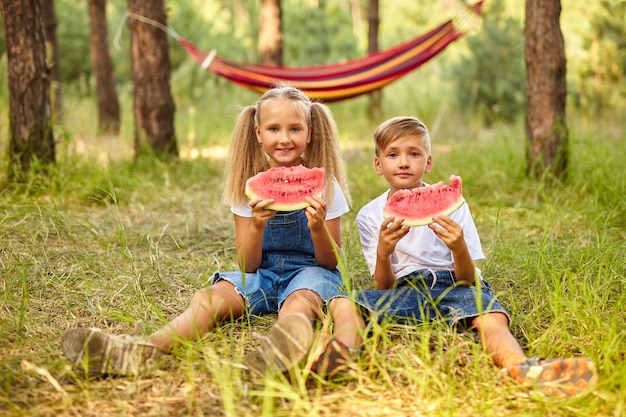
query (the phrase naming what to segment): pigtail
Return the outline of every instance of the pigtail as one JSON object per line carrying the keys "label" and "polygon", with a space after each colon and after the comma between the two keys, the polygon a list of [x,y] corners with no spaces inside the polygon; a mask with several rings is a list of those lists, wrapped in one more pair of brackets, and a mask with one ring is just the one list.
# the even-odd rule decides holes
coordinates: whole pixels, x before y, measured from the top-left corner
{"label": "pigtail", "polygon": [[305,164],[308,167],[324,167],[326,172],[325,189],[324,193],[326,201],[331,201],[334,193],[334,183],[333,178],[337,180],[349,205],[351,202],[351,197],[340,151],[338,130],[332,113],[326,105],[318,102],[312,102],[310,106],[311,114],[311,141],[307,149]]}
{"label": "pigtail", "polygon": [[225,181],[222,202],[227,205],[235,205],[248,203],[248,199],[245,195],[245,181],[256,174],[269,168],[269,163],[264,153],[256,140],[255,125],[255,119],[257,111],[257,105],[244,108],[238,116],[232,133],[228,156],[225,171]]}

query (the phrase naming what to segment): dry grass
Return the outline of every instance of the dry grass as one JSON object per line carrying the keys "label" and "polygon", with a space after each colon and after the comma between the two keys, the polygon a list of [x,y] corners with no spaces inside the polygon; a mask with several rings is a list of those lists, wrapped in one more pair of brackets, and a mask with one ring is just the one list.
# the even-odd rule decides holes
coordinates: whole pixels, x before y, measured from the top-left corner
{"label": "dry grass", "polygon": [[[605,189],[624,190],[610,181],[581,185],[597,166],[593,161],[577,165],[571,184],[558,192],[543,192],[519,176],[519,145],[513,138],[500,145],[487,133],[470,150],[459,140],[439,145],[433,179],[447,178],[451,172],[461,173],[489,258],[484,268],[514,318],[513,330],[529,353],[545,355],[590,355],[599,363],[603,383],[588,396],[564,400],[544,398],[498,380],[497,371],[475,342],[452,334],[440,325],[417,326],[375,325],[366,341],[364,360],[341,379],[328,382],[307,374],[306,368],[255,386],[237,365],[257,342],[252,333],[264,333],[275,317],[250,318],[223,326],[202,341],[186,344],[172,355],[167,368],[140,378],[87,378],[71,369],[60,353],[60,333],[73,326],[96,326],[112,333],[127,333],[141,319],[146,334],[184,310],[194,291],[205,286],[215,270],[233,270],[233,226],[228,209],[219,205],[222,161],[198,158],[167,164],[147,159],[135,165],[124,162],[116,145],[108,144],[111,151],[88,164],[81,160],[99,146],[84,140],[79,149],[66,144],[64,162],[50,178],[39,178],[20,188],[6,188],[0,195],[0,415],[11,416],[347,416],[621,416],[626,408],[622,390],[626,383],[624,364],[626,346],[624,206],[621,196],[604,202]],[[357,141],[345,145],[355,209],[343,221],[343,272],[355,288],[370,287],[353,220],[358,208],[385,187],[371,170],[371,148]],[[621,164],[619,156],[597,150],[609,173]],[[579,159],[589,155],[584,140],[576,143]],[[489,175],[484,176],[485,155],[490,155]]]}

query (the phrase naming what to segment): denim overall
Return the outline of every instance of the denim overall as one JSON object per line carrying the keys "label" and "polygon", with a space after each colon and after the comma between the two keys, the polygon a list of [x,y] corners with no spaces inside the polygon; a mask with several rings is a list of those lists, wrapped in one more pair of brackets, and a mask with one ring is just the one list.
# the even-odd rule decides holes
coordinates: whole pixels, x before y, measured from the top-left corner
{"label": "denim overall", "polygon": [[305,289],[313,291],[327,304],[333,297],[346,296],[341,272],[336,268],[329,270],[319,266],[314,256],[314,250],[306,216],[303,210],[285,212],[279,212],[269,220],[264,230],[262,247],[263,251],[262,263],[254,273],[230,272],[216,272],[211,282],[215,283],[223,279],[234,285],[239,293],[246,301],[250,314],[258,315],[277,312],[287,297],[295,291]]}

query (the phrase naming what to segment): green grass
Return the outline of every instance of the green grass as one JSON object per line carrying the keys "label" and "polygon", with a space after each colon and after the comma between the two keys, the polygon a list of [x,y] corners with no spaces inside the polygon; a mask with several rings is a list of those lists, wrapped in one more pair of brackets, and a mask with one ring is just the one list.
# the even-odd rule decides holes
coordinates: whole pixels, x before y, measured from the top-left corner
{"label": "green grass", "polygon": [[[520,126],[497,126],[488,130],[446,112],[424,110],[420,115],[430,125],[443,115],[445,120],[433,129],[434,169],[426,181],[446,180],[453,173],[463,177],[465,195],[472,209],[488,259],[480,267],[513,317],[512,330],[528,354],[548,357],[586,355],[597,360],[602,380],[596,390],[581,398],[561,400],[539,397],[498,381],[495,368],[477,344],[455,336],[440,325],[410,326],[389,325],[375,326],[365,345],[366,359],[343,381],[325,382],[296,373],[290,381],[279,377],[260,388],[251,384],[236,365],[258,341],[251,334],[265,332],[275,317],[245,319],[222,327],[200,342],[188,343],[175,352],[169,368],[143,378],[86,379],[73,371],[62,357],[59,344],[62,331],[73,326],[96,326],[113,333],[128,333],[140,319],[147,334],[185,309],[193,292],[205,286],[215,270],[235,270],[233,224],[228,208],[220,205],[223,159],[186,159],[166,164],[149,158],[130,163],[131,134],[127,126],[120,138],[97,138],[90,132],[61,133],[59,137],[59,162],[48,177],[33,176],[27,184],[2,188],[0,197],[0,416],[98,415],[201,416],[617,416],[625,414],[626,340],[626,224],[623,122],[614,120],[591,126],[571,121],[571,168],[568,180],[562,183],[535,182],[524,177],[524,132]],[[359,208],[386,188],[372,168],[371,123],[362,123],[363,100],[335,106],[354,203],[343,223],[342,271],[356,289],[373,287],[361,254],[354,219]],[[188,106],[180,110],[181,121],[196,120],[197,125],[183,124],[178,139],[183,149],[225,146],[237,107],[226,107],[217,122],[190,115]],[[70,110],[66,126],[86,126],[90,115]]]}

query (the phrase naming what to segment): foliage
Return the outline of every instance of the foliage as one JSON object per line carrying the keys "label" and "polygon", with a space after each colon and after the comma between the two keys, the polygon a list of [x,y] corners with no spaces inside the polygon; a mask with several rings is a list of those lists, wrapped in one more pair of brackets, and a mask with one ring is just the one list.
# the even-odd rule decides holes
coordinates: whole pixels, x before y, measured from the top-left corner
{"label": "foliage", "polygon": [[[434,1],[414,2],[395,2],[393,7],[387,7],[391,5],[384,1],[379,1],[379,13],[380,17],[379,34],[379,44],[382,50],[413,38],[417,35],[425,32],[453,17],[454,12],[442,6],[441,2]],[[367,32],[367,26],[363,30]]]}
{"label": "foliage", "polygon": [[[487,121],[512,120],[523,111],[524,100],[523,43],[524,0],[505,0],[484,2],[483,25],[418,71],[427,85],[446,90],[440,99],[448,101],[452,98],[466,111],[471,111]],[[620,111],[625,108],[625,65],[624,24],[626,3],[622,0],[603,0],[595,3],[584,0],[570,0],[562,4],[561,26],[564,34],[568,67],[568,86],[570,102],[583,110],[601,112],[609,110]],[[295,0],[283,0],[283,22],[286,65],[299,66],[338,62],[365,55],[367,48],[367,30],[365,2],[350,2]],[[239,61],[257,62],[258,0],[192,0],[183,2],[167,2],[168,24],[184,37],[207,51],[215,48],[222,56]],[[93,91],[89,50],[88,14],[85,1],[55,0],[64,90],[68,88],[88,94]],[[457,15],[460,1],[429,0],[424,2],[381,2],[380,49],[395,45]],[[118,87],[131,82],[128,30],[123,20],[127,1],[111,0],[107,4],[107,16],[112,56]],[[171,38],[170,56],[174,72],[194,65],[177,42]],[[197,70],[194,75],[192,92],[202,83],[214,91],[226,85]],[[0,54],[4,54],[3,30],[0,34]],[[408,88],[412,87],[409,80],[398,81]]]}
{"label": "foliage", "polygon": [[[57,35],[60,59],[61,77],[62,82],[77,82],[84,86],[88,89],[92,70],[90,55],[90,31],[87,4],[87,1],[63,0],[54,0],[56,19],[57,17]],[[92,93],[88,90],[86,94]],[[77,18],[78,15],[83,18]]]}
{"label": "foliage", "polygon": [[511,122],[523,114],[525,103],[525,79],[523,37],[523,28],[518,21],[504,15],[504,5],[499,2],[488,2],[483,13],[483,22],[479,31],[470,35],[467,39],[468,51],[453,68],[451,77],[454,81],[458,99],[458,105],[462,108],[472,109],[481,116],[484,122],[489,125],[497,121]]}
{"label": "foliage", "polygon": [[[342,2],[321,0],[316,7],[308,6],[301,0],[294,0],[288,1],[282,0],[284,42],[284,57],[285,65],[294,67],[336,63],[359,57],[361,52],[356,46],[357,41],[354,37],[352,25],[347,8]],[[327,35],[332,32],[332,36]]]}
{"label": "foliage", "polygon": [[590,109],[596,113],[616,108],[623,107],[623,98],[626,94],[626,80],[624,76],[626,69],[626,2],[622,1],[602,0],[596,6],[598,10],[591,20],[591,31],[584,34],[584,46],[589,52],[589,57],[579,67],[575,68],[577,80],[573,94],[577,106]]}
{"label": "foliage", "polygon": [[[168,25],[179,32],[181,36],[207,51],[214,49],[222,56],[232,59],[255,62],[258,56],[257,46],[258,28],[258,2],[247,1],[243,2],[219,1],[215,0],[209,1],[196,0],[191,2],[180,2],[168,4]],[[187,62],[189,58],[183,48],[173,40],[172,45],[172,68],[177,68]]]}

